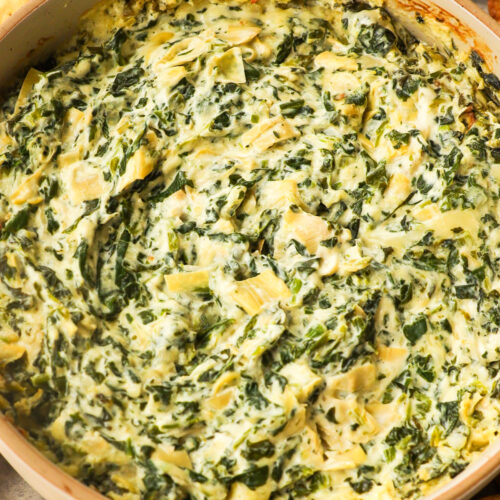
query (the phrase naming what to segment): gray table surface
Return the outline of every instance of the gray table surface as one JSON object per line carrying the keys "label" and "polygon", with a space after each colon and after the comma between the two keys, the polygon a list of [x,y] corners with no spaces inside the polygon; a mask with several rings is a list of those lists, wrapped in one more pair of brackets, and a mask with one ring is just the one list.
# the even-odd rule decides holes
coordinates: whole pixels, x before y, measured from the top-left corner
{"label": "gray table surface", "polygon": [[42,500],[42,498],[29,487],[15,472],[0,455],[0,500]]}
{"label": "gray table surface", "polygon": [[[44,500],[35,492],[23,481],[0,455],[0,500]],[[478,0],[477,2],[482,8],[487,9],[487,0]],[[490,488],[488,489],[490,490],[484,493],[488,494],[500,493],[500,491],[495,491]]]}

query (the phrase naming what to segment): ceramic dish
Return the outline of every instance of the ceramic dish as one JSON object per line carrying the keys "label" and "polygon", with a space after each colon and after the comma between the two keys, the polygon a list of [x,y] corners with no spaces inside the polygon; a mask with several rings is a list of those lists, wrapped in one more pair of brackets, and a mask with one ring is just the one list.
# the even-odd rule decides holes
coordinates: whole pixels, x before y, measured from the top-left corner
{"label": "ceramic dish", "polygon": [[[0,86],[6,86],[15,75],[29,64],[46,56],[74,30],[81,14],[94,4],[96,0],[34,0],[29,2],[0,26],[0,53],[3,63]],[[467,0],[437,0],[432,3],[422,0],[387,0],[386,5],[391,14],[405,25],[413,34],[431,44],[439,44],[439,32],[443,29],[450,29],[459,47],[466,49],[473,48],[482,55],[493,72],[500,73],[500,27],[477,7]],[[5,418],[0,417],[0,452],[29,483],[46,498],[52,500],[69,499],[96,500],[103,497],[67,475],[41,455]],[[429,496],[429,500],[468,499],[500,471],[500,442],[496,442],[462,473],[443,487]],[[428,18],[432,18],[430,30],[424,32],[408,13],[421,12]]]}

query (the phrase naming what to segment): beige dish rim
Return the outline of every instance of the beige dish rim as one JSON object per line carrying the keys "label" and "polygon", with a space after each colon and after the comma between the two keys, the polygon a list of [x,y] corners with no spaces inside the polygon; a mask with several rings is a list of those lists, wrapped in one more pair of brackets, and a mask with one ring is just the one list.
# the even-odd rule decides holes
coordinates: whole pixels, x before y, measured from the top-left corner
{"label": "beige dish rim", "polygon": [[0,26],[0,42],[20,23],[28,16],[32,13],[39,7],[44,4],[48,0],[30,0],[25,4],[9,16]]}
{"label": "beige dish rim", "polygon": [[[51,500],[106,500],[103,496],[69,475],[41,454],[6,417],[0,414],[0,452],[6,459],[28,483],[44,497]],[[457,500],[468,497],[494,477],[500,470],[500,437],[486,451],[461,474],[427,497],[427,500]],[[470,0],[448,0],[453,4],[464,9],[497,38],[498,47],[489,47],[493,55],[500,58],[500,25]],[[0,42],[27,17],[49,0],[31,0],[8,18],[5,22],[0,25]],[[444,8],[436,6],[438,11],[449,14]],[[475,33],[476,39],[481,40],[480,34]]]}

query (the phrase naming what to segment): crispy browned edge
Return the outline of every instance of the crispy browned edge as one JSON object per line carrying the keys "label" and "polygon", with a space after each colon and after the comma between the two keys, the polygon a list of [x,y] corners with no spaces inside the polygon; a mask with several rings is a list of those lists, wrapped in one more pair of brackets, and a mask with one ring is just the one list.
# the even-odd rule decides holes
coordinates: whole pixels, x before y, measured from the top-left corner
{"label": "crispy browned edge", "polygon": [[401,10],[413,15],[418,12],[424,17],[431,17],[457,37],[481,55],[490,68],[493,62],[494,57],[500,57],[500,24],[498,23],[470,0],[450,0],[466,10],[499,38],[499,45],[495,48],[489,47],[478,35],[473,29],[463,23],[454,15],[447,10],[441,7],[424,0],[393,0]]}

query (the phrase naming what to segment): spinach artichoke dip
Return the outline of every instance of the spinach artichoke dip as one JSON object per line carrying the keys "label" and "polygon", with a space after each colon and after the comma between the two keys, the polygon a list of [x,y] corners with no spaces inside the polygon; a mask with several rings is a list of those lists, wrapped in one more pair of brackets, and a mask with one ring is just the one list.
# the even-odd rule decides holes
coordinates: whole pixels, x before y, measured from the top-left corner
{"label": "spinach artichoke dip", "polygon": [[[459,51],[451,35],[435,46],[419,41],[378,3],[310,1],[286,3],[194,0],[170,3],[120,0],[101,3],[83,18],[77,35],[50,60],[30,72],[0,104],[0,409],[44,454],[76,478],[112,499],[211,499],[216,500],[420,498],[457,475],[494,440],[500,429],[500,82],[477,51]],[[411,12],[415,22],[427,27],[432,20]]]}

